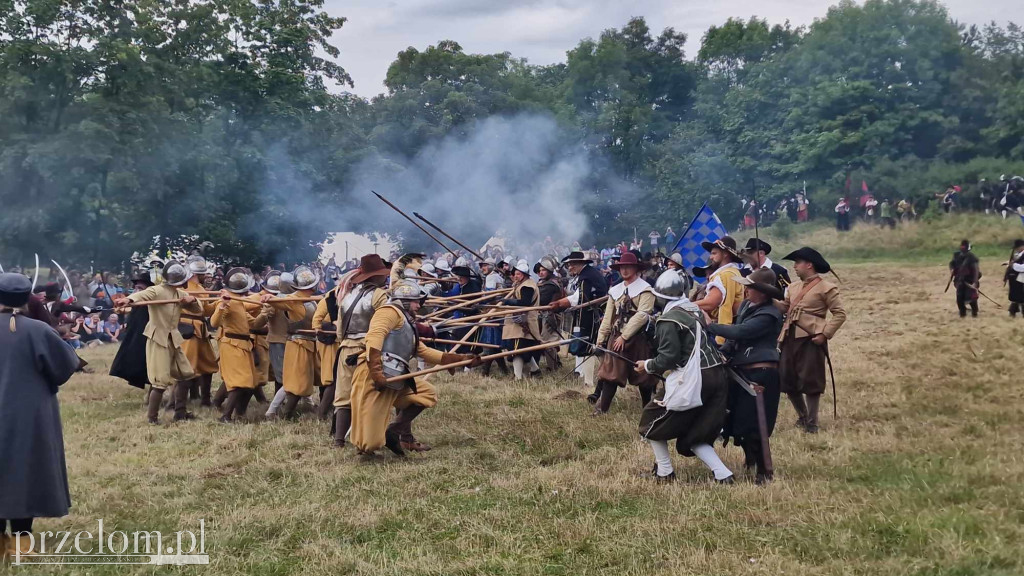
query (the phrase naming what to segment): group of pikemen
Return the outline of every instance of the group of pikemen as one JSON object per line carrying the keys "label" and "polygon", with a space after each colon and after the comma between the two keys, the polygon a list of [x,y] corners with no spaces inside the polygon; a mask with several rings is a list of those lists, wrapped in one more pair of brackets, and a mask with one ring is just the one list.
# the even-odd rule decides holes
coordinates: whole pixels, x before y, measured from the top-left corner
{"label": "group of pikemen", "polygon": [[[651,475],[660,480],[675,478],[666,442],[675,438],[679,454],[701,458],[721,483],[732,483],[733,475],[711,447],[719,436],[741,447],[758,483],[772,479],[769,439],[777,417],[780,394],[787,393],[804,431],[817,433],[820,398],[825,390],[828,342],[846,319],[837,286],[821,276],[832,270],[818,251],[804,247],[787,255],[799,280],[790,283],[788,270],[770,259],[771,245],[753,237],[742,250],[727,236],[703,246],[709,254],[707,266],[685,271],[678,253],[664,258],[665,270],[652,278],[649,263],[633,251],[620,254],[611,265],[622,281],[609,287],[590,255],[578,250],[560,259],[546,255],[535,263],[456,260],[429,262],[423,254],[407,254],[390,263],[371,253],[321,297],[313,293],[320,279],[310,267],[299,266],[290,273],[272,273],[257,287],[248,268],[232,268],[224,276],[224,289],[213,294],[202,287],[211,266],[200,257],[166,263],[158,275],[142,274],[134,278],[136,292],[117,298],[116,305],[130,311],[125,339],[110,372],[138,386],[148,384],[146,419],[156,425],[165,400],[177,421],[194,418],[187,408],[190,394],[220,409],[220,421],[229,423],[246,416],[251,398],[269,402],[266,418],[291,419],[319,397],[318,415],[329,423],[334,445],[343,449],[349,442],[364,456],[386,447],[397,455],[431,449],[411,432],[415,417],[438,402],[437,391],[425,375],[442,370],[462,370],[490,378],[493,365],[518,380],[538,376],[543,360],[551,371],[561,367],[561,352],[575,359],[574,371],[584,380],[595,417],[609,412],[618,388],[636,386],[643,406],[638,432],[652,447],[656,463]],[[212,375],[219,371],[224,384],[212,394]],[[262,390],[271,380],[277,387],[271,399]],[[691,294],[692,276],[707,278]]]}

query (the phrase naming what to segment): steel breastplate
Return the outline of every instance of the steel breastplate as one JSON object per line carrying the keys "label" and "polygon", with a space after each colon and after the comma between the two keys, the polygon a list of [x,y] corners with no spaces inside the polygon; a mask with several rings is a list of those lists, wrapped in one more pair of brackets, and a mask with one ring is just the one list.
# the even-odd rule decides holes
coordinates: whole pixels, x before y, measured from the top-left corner
{"label": "steel breastplate", "polygon": [[406,320],[400,328],[393,330],[386,336],[382,346],[381,353],[384,373],[387,378],[407,374],[410,370],[409,362],[415,355],[417,340],[416,330],[406,316]]}
{"label": "steel breastplate", "polygon": [[314,340],[315,336],[303,334],[295,334],[299,330],[312,330],[312,319],[316,309],[316,305],[311,302],[304,302],[303,306],[305,313],[302,319],[295,321],[288,320],[288,332],[291,338],[295,339]]}
{"label": "steel breastplate", "polygon": [[375,289],[371,287],[357,289],[350,292],[342,299],[339,309],[344,316],[340,319],[343,324],[339,326],[339,330],[344,330],[343,338],[349,338],[356,339],[365,337],[374,313],[373,302]]}

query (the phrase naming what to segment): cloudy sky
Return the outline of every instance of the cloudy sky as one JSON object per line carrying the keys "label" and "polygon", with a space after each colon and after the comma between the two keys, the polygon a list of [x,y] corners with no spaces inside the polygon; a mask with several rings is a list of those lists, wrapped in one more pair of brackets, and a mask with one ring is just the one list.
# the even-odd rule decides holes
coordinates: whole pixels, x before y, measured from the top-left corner
{"label": "cloudy sky", "polygon": [[[333,15],[348,17],[348,21],[332,41],[342,52],[339,61],[354,78],[356,93],[369,97],[384,91],[383,82],[387,67],[399,51],[411,46],[422,49],[443,39],[457,40],[468,53],[494,53],[508,51],[535,64],[548,64],[565,60],[565,53],[582,38],[599,36],[602,30],[623,25],[631,16],[644,16],[655,33],[669,26],[688,34],[687,57],[696,53],[702,34],[710,25],[723,23],[728,17],[764,17],[774,24],[790,20],[794,25],[807,24],[822,16],[834,1],[818,0],[424,0],[326,0],[326,8]],[[947,0],[943,2],[957,20],[970,23],[1024,21],[1024,0]]]}

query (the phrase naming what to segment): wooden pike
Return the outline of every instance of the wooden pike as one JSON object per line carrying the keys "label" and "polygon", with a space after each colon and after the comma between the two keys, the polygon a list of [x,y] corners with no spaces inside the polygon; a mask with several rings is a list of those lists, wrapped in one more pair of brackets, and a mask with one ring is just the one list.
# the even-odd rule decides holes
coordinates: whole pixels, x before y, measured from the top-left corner
{"label": "wooden pike", "polygon": [[480,326],[476,326],[467,332],[464,336],[459,342],[459,344],[455,345],[450,351],[450,353],[455,353],[461,346],[465,345],[474,334],[479,330]]}
{"label": "wooden pike", "polygon": [[[558,347],[571,343],[571,339],[566,339],[537,345],[520,349],[482,356],[478,359],[482,361],[494,360],[541,350]],[[467,366],[473,362],[473,360],[466,360],[445,365],[440,365],[430,368],[386,379],[387,382],[394,382],[426,375],[459,367]]]}
{"label": "wooden pike", "polygon": [[610,296],[604,296],[593,300],[579,305],[568,308],[559,312],[569,312],[584,308],[602,303],[606,301]]}
{"label": "wooden pike", "polygon": [[[478,347],[492,349],[501,349],[501,346],[476,342],[469,343],[471,342],[460,340],[454,340],[434,338],[421,338],[421,341],[442,344],[453,344],[460,345],[468,343],[475,347]],[[470,332],[473,332],[477,329],[475,329]]]}
{"label": "wooden pike", "polygon": [[413,214],[418,218],[459,246],[466,250],[481,262],[485,261],[485,258],[470,248],[453,237],[445,231],[415,211]]}
{"label": "wooden pike", "polygon": [[[480,293],[472,293],[468,294],[462,294],[453,296],[441,297],[428,297],[426,300],[427,303],[439,303],[450,302],[473,298],[477,297]],[[496,290],[486,293],[491,295],[504,294],[513,291],[512,287],[507,289]]]}
{"label": "wooden pike", "polygon": [[500,295],[497,291],[489,292],[486,295],[463,302],[449,307],[438,310],[424,316],[423,319],[428,319],[436,317],[458,309],[462,308],[490,299]]}
{"label": "wooden pike", "polygon": [[447,325],[455,321],[464,322],[473,320],[477,320],[495,318],[519,314],[532,311],[546,310],[550,310],[550,306],[533,306],[529,307],[517,307],[465,317],[454,319],[450,319],[442,321],[437,325]]}
{"label": "wooden pike", "polygon": [[400,214],[424,233],[433,240],[454,256],[458,255],[451,249],[434,236],[409,216],[379,193],[371,190],[371,192],[390,207]]}
{"label": "wooden pike", "polygon": [[418,280],[428,282],[456,283],[459,281],[457,279],[441,278],[436,278],[417,276],[404,276],[404,278]]}

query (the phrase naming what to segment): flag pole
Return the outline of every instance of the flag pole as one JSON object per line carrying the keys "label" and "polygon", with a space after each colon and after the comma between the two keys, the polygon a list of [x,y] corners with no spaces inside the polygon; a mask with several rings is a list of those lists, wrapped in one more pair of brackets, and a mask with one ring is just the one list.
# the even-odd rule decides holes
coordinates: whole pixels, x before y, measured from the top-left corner
{"label": "flag pole", "polygon": [[700,215],[707,206],[707,202],[705,201],[695,215],[687,227],[683,232],[678,238],[677,243],[673,247],[672,252],[675,252],[678,247],[683,241],[689,231]]}

